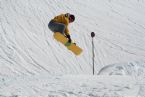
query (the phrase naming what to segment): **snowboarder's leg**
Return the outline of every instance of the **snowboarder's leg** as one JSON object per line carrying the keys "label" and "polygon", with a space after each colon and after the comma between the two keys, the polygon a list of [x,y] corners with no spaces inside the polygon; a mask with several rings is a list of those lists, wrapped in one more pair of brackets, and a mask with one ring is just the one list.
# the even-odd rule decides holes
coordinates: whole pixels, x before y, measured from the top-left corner
{"label": "snowboarder's leg", "polygon": [[50,21],[48,25],[48,26],[51,31],[55,33],[55,32],[59,32],[64,35],[64,32],[66,28],[66,25],[62,23],[58,23],[53,21]]}

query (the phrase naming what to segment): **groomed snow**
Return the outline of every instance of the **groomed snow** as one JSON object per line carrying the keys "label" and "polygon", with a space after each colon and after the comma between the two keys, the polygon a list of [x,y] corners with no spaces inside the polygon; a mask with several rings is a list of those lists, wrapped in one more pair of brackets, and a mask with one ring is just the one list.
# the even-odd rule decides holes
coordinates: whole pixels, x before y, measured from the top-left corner
{"label": "groomed snow", "polygon": [[[145,89],[145,74],[144,70],[145,64],[144,65],[145,53],[145,15],[145,0],[0,0],[0,97],[98,97],[117,97],[144,97]],[[72,38],[83,50],[83,52],[80,56],[76,56],[59,43],[53,38],[53,33],[48,28],[48,22],[55,16],[65,12],[73,13],[76,17],[76,21],[69,26]],[[95,49],[95,76],[92,76],[92,49],[90,33],[94,31],[96,35],[94,39]]]}

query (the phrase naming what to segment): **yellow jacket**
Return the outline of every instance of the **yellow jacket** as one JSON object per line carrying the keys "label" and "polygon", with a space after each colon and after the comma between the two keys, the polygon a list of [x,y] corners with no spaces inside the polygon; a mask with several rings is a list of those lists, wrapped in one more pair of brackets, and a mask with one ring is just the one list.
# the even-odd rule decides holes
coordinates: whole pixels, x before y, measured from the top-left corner
{"label": "yellow jacket", "polygon": [[55,22],[62,23],[66,25],[66,28],[64,33],[67,35],[69,35],[70,34],[68,28],[69,20],[68,16],[65,16],[65,14],[60,14],[62,15],[59,15],[55,17],[53,18],[55,19],[51,19]]}

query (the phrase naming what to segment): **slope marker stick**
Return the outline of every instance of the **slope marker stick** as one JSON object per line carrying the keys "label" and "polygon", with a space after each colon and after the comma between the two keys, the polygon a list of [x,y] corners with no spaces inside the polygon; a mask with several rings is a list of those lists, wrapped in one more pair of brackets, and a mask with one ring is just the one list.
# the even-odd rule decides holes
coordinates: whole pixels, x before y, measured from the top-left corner
{"label": "slope marker stick", "polygon": [[93,32],[91,32],[92,42],[92,57],[93,69],[93,76],[95,74],[94,65],[94,59],[95,55],[94,48],[94,41],[95,33]]}

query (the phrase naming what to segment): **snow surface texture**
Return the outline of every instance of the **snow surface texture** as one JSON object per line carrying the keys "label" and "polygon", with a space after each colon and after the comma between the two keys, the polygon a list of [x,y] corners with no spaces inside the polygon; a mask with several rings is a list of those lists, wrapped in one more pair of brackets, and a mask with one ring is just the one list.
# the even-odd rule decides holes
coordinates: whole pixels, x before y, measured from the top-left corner
{"label": "snow surface texture", "polygon": [[[125,76],[124,77],[120,76],[97,76],[81,75],[77,76],[75,75],[55,76],[44,76],[40,75],[42,76],[32,76],[25,78],[20,77],[14,80],[10,80],[6,82],[6,84],[1,86],[1,88],[4,88],[1,91],[2,95],[12,95],[11,93],[19,95],[17,96],[19,97],[136,97],[138,93],[139,88],[135,82],[136,81],[133,81],[131,77]],[[7,93],[4,91],[10,91],[12,92]]]}
{"label": "snow surface texture", "polygon": [[[145,61],[139,61],[145,59],[145,18],[145,0],[73,0],[0,0],[0,97],[70,97],[94,97],[101,96],[105,97],[121,96],[125,97],[129,96],[134,97],[145,97],[144,72]],[[53,38],[53,33],[49,30],[47,26],[49,21],[55,16],[62,13],[67,13],[65,12],[73,13],[76,17],[76,21],[69,26],[72,38],[82,49],[83,47],[83,52],[80,56],[76,56],[59,43]],[[100,74],[99,76],[91,77],[86,75],[85,80],[81,75],[77,78],[73,77],[69,77],[70,82],[64,81],[68,78],[59,75],[59,82],[57,76],[52,79],[46,76],[40,78],[43,74],[46,75],[83,74],[92,74],[92,62],[91,39],[90,34],[92,31],[96,33],[96,37],[94,38],[95,50],[95,75]],[[106,75],[108,79],[107,81],[99,78],[103,75]],[[118,76],[118,78],[116,81],[117,76],[109,78],[108,75],[122,75],[122,77]],[[82,88],[80,84],[85,84],[86,88]],[[124,81],[125,78],[130,81],[131,83]],[[51,87],[51,83],[48,82],[54,82],[54,86]],[[120,83],[117,84],[113,81],[117,82],[120,79]],[[65,85],[69,85],[71,81],[71,86],[65,87]],[[45,85],[42,84],[48,84],[45,90]],[[122,64],[116,64],[114,63],[124,63]],[[137,63],[132,61],[137,60]],[[99,82],[103,83],[100,86]],[[121,88],[120,92],[117,90]],[[103,86],[104,83],[104,88],[100,88]],[[99,90],[102,92],[97,92]],[[126,78],[127,74],[128,78]],[[36,76],[36,78],[32,77]],[[29,77],[31,77],[31,81]],[[39,83],[41,84],[39,87]],[[63,89],[61,88],[66,87]],[[66,91],[69,90],[70,92]]]}
{"label": "snow surface texture", "polygon": [[141,61],[139,62],[132,62],[126,63],[114,64],[106,66],[99,71],[98,75],[119,75],[123,76],[125,75],[132,76],[132,78],[136,80],[138,85],[140,86],[139,96],[140,95],[142,97],[144,97],[145,95],[145,61]]}

